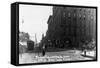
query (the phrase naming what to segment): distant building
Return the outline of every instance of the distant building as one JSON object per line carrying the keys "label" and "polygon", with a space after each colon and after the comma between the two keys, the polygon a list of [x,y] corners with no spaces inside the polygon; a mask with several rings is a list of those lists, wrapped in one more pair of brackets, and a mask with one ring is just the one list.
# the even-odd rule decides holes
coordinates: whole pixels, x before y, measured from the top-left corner
{"label": "distant building", "polygon": [[28,33],[23,32],[19,32],[19,42],[20,46],[19,44],[19,49],[28,50],[33,50],[34,48],[34,41],[30,40],[30,37]]}
{"label": "distant building", "polygon": [[72,46],[74,46],[79,47],[77,46],[81,43],[80,42],[88,40],[88,41],[92,39],[95,39],[96,37],[96,10],[92,8],[81,8],[77,7],[79,8],[75,7],[60,7],[54,6],[53,9],[53,15],[49,17],[47,24],[48,22],[48,29],[46,35],[46,39],[48,40],[52,40],[50,41],[55,40],[59,40],[65,42],[69,40],[70,40]]}
{"label": "distant building", "polygon": [[19,32],[19,42],[22,46],[26,46],[27,48],[27,42],[29,39],[29,34],[24,32]]}

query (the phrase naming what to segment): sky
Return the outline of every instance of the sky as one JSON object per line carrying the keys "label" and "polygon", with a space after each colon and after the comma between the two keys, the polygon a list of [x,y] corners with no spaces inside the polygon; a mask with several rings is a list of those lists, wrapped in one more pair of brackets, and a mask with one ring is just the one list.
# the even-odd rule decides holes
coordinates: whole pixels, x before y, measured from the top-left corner
{"label": "sky", "polygon": [[42,38],[42,34],[46,35],[46,32],[48,28],[47,22],[50,15],[52,15],[52,6],[47,6],[33,5],[20,5],[19,8],[19,29],[21,32],[25,32],[29,33],[30,37],[30,39],[34,41],[35,37],[35,33],[36,34],[37,40],[38,43]]}

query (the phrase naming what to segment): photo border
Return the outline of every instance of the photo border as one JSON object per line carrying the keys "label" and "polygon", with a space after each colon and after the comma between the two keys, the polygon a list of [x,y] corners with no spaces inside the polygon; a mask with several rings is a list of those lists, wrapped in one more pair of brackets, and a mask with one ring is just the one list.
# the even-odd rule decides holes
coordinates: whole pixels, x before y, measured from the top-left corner
{"label": "photo border", "polygon": [[[16,10],[14,10],[16,13],[16,18],[15,16],[16,20],[16,41],[15,39],[16,43],[16,47],[15,45],[16,49],[16,52],[15,50],[16,55],[15,56],[16,62],[13,62],[12,59],[10,60],[12,61],[11,64],[13,64],[17,66],[30,65],[37,65],[48,64],[52,64],[65,63],[71,63],[84,62],[97,61],[98,56],[97,52],[98,54],[98,51],[97,42],[98,44],[97,39],[97,29],[98,31],[97,26],[97,17],[98,19],[97,14],[97,7],[95,6],[90,6],[76,5],[72,5],[58,4],[52,4],[42,3],[38,3],[24,2],[17,2],[13,3],[11,3],[16,5]],[[70,61],[64,61],[50,62],[36,63],[31,63],[19,64],[19,45],[18,47],[19,43],[19,5],[22,5],[20,4],[25,5],[34,5],[47,6],[56,6],[69,7],[74,7],[87,8],[92,8],[96,9],[96,59],[94,60],[84,60]],[[12,14],[12,13],[11,12],[11,14]],[[11,16],[11,18],[12,18],[12,17]],[[12,28],[11,27],[11,29],[12,29]],[[12,46],[12,45],[11,44],[11,46]],[[13,49],[13,48],[12,47],[12,49]],[[12,51],[11,50],[11,52],[12,52]]]}

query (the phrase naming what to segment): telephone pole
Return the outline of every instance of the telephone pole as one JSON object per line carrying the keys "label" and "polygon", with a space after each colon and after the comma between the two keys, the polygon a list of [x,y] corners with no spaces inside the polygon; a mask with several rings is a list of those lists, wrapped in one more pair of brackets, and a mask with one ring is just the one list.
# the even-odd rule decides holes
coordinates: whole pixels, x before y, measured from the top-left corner
{"label": "telephone pole", "polygon": [[35,32],[35,45],[37,45],[37,37]]}

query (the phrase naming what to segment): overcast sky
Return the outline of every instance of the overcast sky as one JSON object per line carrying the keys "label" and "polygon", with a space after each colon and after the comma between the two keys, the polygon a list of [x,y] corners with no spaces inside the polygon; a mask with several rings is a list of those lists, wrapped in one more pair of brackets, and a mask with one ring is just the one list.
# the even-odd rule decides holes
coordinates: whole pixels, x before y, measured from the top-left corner
{"label": "overcast sky", "polygon": [[24,32],[28,32],[31,37],[32,40],[34,40],[34,37],[36,33],[38,42],[41,40],[42,36],[43,33],[45,35],[46,32],[48,27],[47,26],[47,22],[50,15],[52,15],[52,6],[46,6],[32,5],[20,5],[19,8],[19,30]]}

